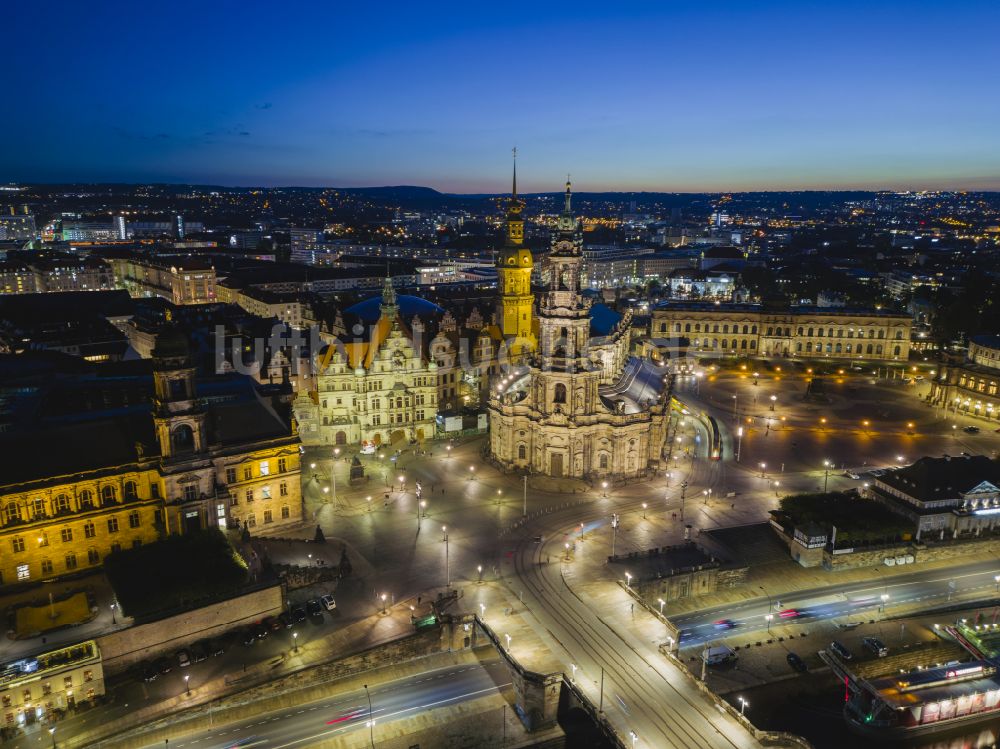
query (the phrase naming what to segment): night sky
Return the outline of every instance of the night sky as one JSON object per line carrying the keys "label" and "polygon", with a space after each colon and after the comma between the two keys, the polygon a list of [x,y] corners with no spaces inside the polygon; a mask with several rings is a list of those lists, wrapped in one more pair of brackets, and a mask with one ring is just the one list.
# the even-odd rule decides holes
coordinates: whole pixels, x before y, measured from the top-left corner
{"label": "night sky", "polygon": [[202,2],[15,2],[5,6],[2,25],[7,73],[0,107],[0,181],[158,181],[248,185],[363,185],[418,184],[455,192],[501,191],[508,185],[511,146],[518,146],[520,179],[525,190],[558,190],[568,171],[580,190],[718,190],[843,187],[1000,189],[1000,2],[819,2],[503,3],[337,2]]}

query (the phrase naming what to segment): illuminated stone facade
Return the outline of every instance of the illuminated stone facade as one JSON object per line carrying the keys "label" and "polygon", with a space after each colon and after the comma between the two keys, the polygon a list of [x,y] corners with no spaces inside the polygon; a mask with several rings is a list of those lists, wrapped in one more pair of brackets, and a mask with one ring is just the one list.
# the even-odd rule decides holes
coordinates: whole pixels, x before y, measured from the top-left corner
{"label": "illuminated stone facade", "polygon": [[957,414],[965,414],[990,419],[1000,419],[1000,336],[984,335],[974,337],[970,340],[966,359],[954,359],[940,367],[934,380],[927,401],[933,405],[942,407]]}
{"label": "illuminated stone facade", "polygon": [[199,398],[185,340],[177,331],[160,334],[154,354],[152,413],[144,402],[130,409],[27,431],[5,433],[0,448],[11,462],[0,486],[0,585],[35,582],[98,566],[107,554],[192,529],[247,527],[263,534],[302,519],[298,437],[292,421],[279,413],[281,404],[255,395],[248,380],[220,378],[239,387],[215,404]]}
{"label": "illuminated stone facade", "polygon": [[[666,417],[664,373],[646,361],[626,359],[629,343],[629,319],[624,319],[594,342],[589,301],[580,294],[582,232],[570,209],[570,188],[567,182],[565,209],[560,217],[548,260],[551,268],[548,289],[541,294],[536,351],[495,378],[489,400],[491,458],[502,468],[559,477],[620,479],[645,475],[658,465],[666,434]],[[618,362],[625,362],[624,370],[615,368]]]}
{"label": "illuminated stone facade", "polygon": [[795,306],[780,310],[771,310],[756,304],[668,303],[657,306],[652,313],[651,334],[658,337],[686,337],[692,354],[708,353],[744,357],[783,357],[853,359],[867,361],[906,361],[909,355],[912,320],[908,315],[881,310],[857,310]]}
{"label": "illuminated stone facade", "polygon": [[434,438],[439,388],[437,364],[424,356],[420,342],[401,317],[391,280],[386,278],[381,303],[381,315],[376,323],[353,339],[329,343],[319,359],[316,391],[302,392],[295,402],[295,410],[300,423],[303,443],[309,445],[353,445],[366,442],[378,445],[405,440],[420,440]]}

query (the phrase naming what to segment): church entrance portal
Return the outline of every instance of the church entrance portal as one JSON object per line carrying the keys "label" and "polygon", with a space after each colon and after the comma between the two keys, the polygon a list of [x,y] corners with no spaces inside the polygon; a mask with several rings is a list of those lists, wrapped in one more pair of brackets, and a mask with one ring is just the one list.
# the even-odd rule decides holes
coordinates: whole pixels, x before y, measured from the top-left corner
{"label": "church entrance portal", "polygon": [[555,478],[559,478],[563,477],[563,455],[560,453],[555,453],[550,456],[550,475]]}

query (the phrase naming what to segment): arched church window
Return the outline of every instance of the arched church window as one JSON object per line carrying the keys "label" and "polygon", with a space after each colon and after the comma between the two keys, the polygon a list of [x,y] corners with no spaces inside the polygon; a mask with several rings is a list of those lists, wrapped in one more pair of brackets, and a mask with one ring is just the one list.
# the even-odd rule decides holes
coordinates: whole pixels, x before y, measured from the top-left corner
{"label": "arched church window", "polygon": [[556,403],[566,403],[567,391],[566,386],[562,383],[556,383],[554,391],[554,396],[553,401]]}

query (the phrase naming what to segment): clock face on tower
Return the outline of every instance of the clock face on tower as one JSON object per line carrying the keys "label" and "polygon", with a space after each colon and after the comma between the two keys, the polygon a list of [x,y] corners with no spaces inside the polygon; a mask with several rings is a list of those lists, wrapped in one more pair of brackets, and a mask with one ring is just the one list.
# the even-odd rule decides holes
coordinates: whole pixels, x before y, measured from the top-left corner
{"label": "clock face on tower", "polygon": [[564,240],[558,241],[555,246],[555,251],[559,253],[570,253],[573,251],[574,247],[572,242]]}

